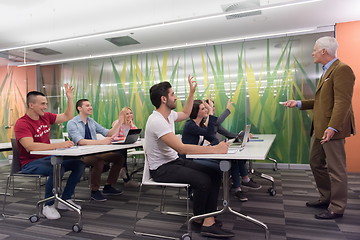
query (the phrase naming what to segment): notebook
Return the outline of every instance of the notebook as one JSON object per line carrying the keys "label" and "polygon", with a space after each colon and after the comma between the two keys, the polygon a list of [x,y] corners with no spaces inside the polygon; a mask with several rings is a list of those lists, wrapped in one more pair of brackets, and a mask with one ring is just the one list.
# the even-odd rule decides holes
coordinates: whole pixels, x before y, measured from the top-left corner
{"label": "notebook", "polygon": [[124,140],[114,141],[113,140],[112,144],[130,144],[134,143],[138,140],[142,129],[130,129],[125,139]]}

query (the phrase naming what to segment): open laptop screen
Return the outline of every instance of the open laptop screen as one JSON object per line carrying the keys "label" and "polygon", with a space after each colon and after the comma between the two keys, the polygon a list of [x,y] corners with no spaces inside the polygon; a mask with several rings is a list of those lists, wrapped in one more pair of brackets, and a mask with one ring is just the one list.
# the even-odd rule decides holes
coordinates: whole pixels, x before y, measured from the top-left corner
{"label": "open laptop screen", "polygon": [[130,129],[125,139],[126,140],[119,141],[115,141],[111,143],[115,144],[130,144],[134,143],[138,140],[142,129]]}
{"label": "open laptop screen", "polygon": [[247,143],[250,135],[251,125],[252,124],[247,124],[245,128],[244,136],[241,144],[241,147],[245,147],[245,146]]}

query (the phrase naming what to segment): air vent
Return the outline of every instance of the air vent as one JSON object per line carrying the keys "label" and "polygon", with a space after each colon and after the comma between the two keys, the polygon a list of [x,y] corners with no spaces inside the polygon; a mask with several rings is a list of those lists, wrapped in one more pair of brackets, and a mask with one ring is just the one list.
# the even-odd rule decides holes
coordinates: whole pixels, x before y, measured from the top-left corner
{"label": "air vent", "polygon": [[38,48],[31,50],[34,52],[42,55],[49,56],[47,55],[52,55],[61,54],[61,52],[55,51],[55,50],[43,47],[44,48]]}
{"label": "air vent", "polygon": [[114,44],[119,47],[121,47],[129,45],[140,44],[139,42],[132,38],[128,36],[123,36],[119,37],[109,38],[104,39]]}
{"label": "air vent", "polygon": [[[260,1],[258,0],[245,0],[245,1],[229,4],[223,5],[221,6],[223,11],[226,13],[228,12],[243,11],[259,8],[260,6]],[[256,10],[258,11],[253,11],[245,13],[235,14],[231,15],[227,15],[226,17],[228,20],[233,19],[252,16],[259,15],[261,15],[261,10]]]}
{"label": "air vent", "polygon": [[0,53],[0,58],[6,59],[7,60],[11,62],[37,62],[34,60],[29,58],[25,58],[25,60],[23,56],[16,55],[15,52],[11,53],[10,53],[7,51],[5,52]]}

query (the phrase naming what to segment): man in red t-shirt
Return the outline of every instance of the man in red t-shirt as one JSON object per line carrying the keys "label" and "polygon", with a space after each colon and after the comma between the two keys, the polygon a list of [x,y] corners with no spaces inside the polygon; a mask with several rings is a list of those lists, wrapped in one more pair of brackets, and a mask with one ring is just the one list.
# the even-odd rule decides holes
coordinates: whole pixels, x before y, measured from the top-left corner
{"label": "man in red t-shirt", "polygon": [[[62,123],[71,119],[74,114],[73,92],[74,88],[65,83],[65,90],[68,101],[68,105],[66,111],[61,114],[55,114],[44,111],[47,109],[47,100],[44,94],[36,91],[32,91],[27,94],[27,110],[25,115],[17,120],[14,129],[19,150],[21,169],[21,173],[38,174],[49,176],[45,189],[45,198],[53,196],[52,190],[53,188],[53,167],[50,160],[51,156],[37,155],[30,154],[30,151],[34,151],[49,150],[61,148],[69,148],[75,145],[72,141],[68,141],[50,144],[50,125],[55,124]],[[67,171],[72,171],[62,194],[62,199],[81,209],[81,207],[72,201],[70,197],[74,194],[74,190],[82,175],[84,170],[84,166],[81,160],[75,159],[67,159],[62,163],[61,170],[61,177]],[[44,205],[42,213],[49,219],[57,219],[61,217],[54,205],[54,201],[49,201]],[[67,206],[59,202],[58,209],[71,210]]]}

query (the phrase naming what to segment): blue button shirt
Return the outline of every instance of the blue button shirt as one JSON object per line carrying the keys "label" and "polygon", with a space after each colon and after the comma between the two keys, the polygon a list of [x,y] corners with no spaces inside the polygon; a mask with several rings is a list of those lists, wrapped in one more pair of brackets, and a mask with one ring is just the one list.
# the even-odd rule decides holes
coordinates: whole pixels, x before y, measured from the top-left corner
{"label": "blue button shirt", "polygon": [[[68,133],[71,140],[77,145],[80,140],[85,139],[85,124],[82,120],[79,115],[68,121],[67,126]],[[87,121],[90,130],[92,139],[96,141],[96,134],[98,133],[106,137],[109,131],[109,130],[103,127],[94,120],[88,116]]]}

